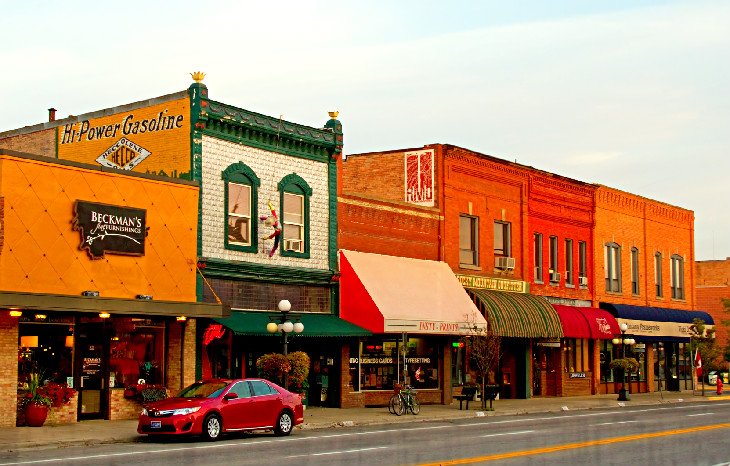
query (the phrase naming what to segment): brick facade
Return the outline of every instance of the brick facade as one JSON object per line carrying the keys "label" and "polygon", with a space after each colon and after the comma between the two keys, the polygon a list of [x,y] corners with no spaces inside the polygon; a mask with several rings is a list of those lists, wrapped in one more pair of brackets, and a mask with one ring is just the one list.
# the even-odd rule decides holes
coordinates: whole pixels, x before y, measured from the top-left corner
{"label": "brick facade", "polygon": [[0,133],[0,148],[39,155],[47,157],[56,158],[56,134],[55,129],[47,129],[29,133],[20,133],[20,131]]}
{"label": "brick facade", "polygon": [[695,261],[695,289],[697,309],[707,312],[712,316],[715,322],[716,338],[720,347],[727,346],[730,342],[728,328],[720,322],[730,319],[730,314],[722,303],[722,299],[730,299],[730,257],[722,260]]}
{"label": "brick facade", "polygon": [[10,317],[7,312],[0,312],[0,427],[10,427],[15,426],[17,403],[18,377],[18,320]]}
{"label": "brick facade", "polygon": [[[589,280],[596,284],[594,292],[594,305],[598,302],[690,310],[695,309],[694,292],[694,215],[692,211],[603,186],[597,188],[594,239],[594,277]],[[621,292],[606,291],[604,248],[607,243],[617,243],[621,249]],[[677,254],[684,259],[684,299],[675,299],[671,297],[670,257]],[[639,252],[639,294],[632,293],[631,278],[631,250],[634,246]],[[657,297],[655,286],[654,257],[656,252],[662,253],[662,279],[663,297]]]}

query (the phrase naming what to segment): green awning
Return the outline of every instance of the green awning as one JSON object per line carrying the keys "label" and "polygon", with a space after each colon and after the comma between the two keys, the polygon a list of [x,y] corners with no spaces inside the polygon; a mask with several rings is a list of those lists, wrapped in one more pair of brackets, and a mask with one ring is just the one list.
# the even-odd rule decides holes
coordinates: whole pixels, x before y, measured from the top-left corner
{"label": "green awning", "polygon": [[483,313],[496,334],[504,337],[527,338],[563,338],[563,331],[558,314],[548,301],[541,297],[527,294],[495,291],[481,289],[465,288]]}
{"label": "green awning", "polygon": [[[318,314],[309,313],[292,315],[292,322],[299,320],[304,326],[304,331],[296,337],[348,337],[371,336],[370,332],[331,314]],[[279,336],[279,334],[269,334],[265,328],[270,321],[269,316],[276,317],[281,314],[275,312],[253,311],[238,311],[232,310],[230,317],[212,319],[224,325],[238,335],[263,336]]]}

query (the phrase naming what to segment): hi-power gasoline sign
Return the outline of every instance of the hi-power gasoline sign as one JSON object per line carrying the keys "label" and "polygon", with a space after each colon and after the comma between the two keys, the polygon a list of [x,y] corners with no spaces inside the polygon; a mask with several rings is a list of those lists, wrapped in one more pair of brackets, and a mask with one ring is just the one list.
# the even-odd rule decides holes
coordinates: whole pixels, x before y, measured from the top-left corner
{"label": "hi-power gasoline sign", "polygon": [[179,178],[190,171],[190,152],[189,99],[181,99],[96,118],[91,118],[60,126],[58,130],[58,158],[124,170],[134,170],[140,172]]}

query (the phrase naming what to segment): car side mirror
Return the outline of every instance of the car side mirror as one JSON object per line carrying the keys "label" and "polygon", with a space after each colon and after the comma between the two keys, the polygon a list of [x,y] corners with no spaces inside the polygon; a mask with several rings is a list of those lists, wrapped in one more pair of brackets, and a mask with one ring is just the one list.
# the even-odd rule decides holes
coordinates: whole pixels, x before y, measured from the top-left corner
{"label": "car side mirror", "polygon": [[230,392],[223,396],[225,400],[237,399],[238,397],[237,393],[231,392]]}

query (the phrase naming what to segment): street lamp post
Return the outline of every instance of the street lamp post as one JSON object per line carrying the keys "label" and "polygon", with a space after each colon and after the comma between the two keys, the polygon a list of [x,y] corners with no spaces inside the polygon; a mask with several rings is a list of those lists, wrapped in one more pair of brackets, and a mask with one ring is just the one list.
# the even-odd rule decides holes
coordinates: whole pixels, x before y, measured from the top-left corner
{"label": "street lamp post", "polygon": [[277,306],[281,314],[279,316],[273,317],[273,320],[267,324],[267,332],[272,333],[281,332],[283,341],[283,346],[282,348],[284,356],[288,354],[288,334],[293,332],[296,333],[301,333],[304,329],[304,325],[300,322],[291,322],[288,317],[288,314],[291,309],[291,303],[287,300],[280,300]]}
{"label": "street lamp post", "polygon": [[[614,345],[621,344],[622,352],[622,359],[626,360],[626,346],[635,344],[635,340],[632,338],[627,338],[626,333],[628,329],[628,325],[625,323],[621,323],[619,327],[621,332],[621,338],[615,338],[611,341]],[[630,398],[628,391],[626,388],[625,383],[627,374],[627,370],[623,369],[621,389],[619,391],[618,401],[628,401]]]}

